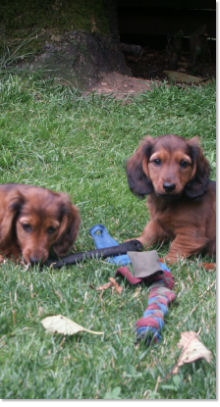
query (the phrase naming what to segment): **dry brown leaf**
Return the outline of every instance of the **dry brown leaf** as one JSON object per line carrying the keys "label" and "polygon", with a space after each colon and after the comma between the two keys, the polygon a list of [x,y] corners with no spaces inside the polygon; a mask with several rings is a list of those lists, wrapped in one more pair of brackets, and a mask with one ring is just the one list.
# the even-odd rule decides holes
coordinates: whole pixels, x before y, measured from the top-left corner
{"label": "dry brown leaf", "polygon": [[202,265],[205,269],[207,271],[211,270],[216,269],[216,263],[203,263],[205,262],[199,264],[200,268]]}
{"label": "dry brown leaf", "polygon": [[111,283],[115,288],[117,293],[120,295],[123,289],[116,281],[114,278],[110,277],[109,279]]}
{"label": "dry brown leaf", "polygon": [[123,289],[116,281],[114,278],[110,277],[109,280],[109,282],[101,286],[96,289],[98,291],[103,291],[113,286],[114,287],[115,287],[117,293],[120,295]]}
{"label": "dry brown leaf", "polygon": [[182,332],[181,334],[181,338],[177,345],[180,348],[184,347],[179,357],[179,359],[176,365],[172,370],[172,374],[177,374],[180,366],[184,365],[186,363],[191,363],[199,359],[203,358],[209,363],[210,363],[212,356],[211,352],[207,349],[203,343],[199,340],[196,333],[192,331],[187,331],[189,332]]}
{"label": "dry brown leaf", "polygon": [[109,282],[95,289],[98,291],[103,291],[111,287],[113,285],[111,284],[113,283]]}

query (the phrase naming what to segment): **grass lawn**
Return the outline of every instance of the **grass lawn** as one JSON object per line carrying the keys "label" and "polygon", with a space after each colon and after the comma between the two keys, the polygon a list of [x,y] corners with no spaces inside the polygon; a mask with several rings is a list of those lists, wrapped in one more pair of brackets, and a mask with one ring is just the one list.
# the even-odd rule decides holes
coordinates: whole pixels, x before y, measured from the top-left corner
{"label": "grass lawn", "polygon": [[[110,276],[114,276],[116,267],[104,261],[91,261],[59,270],[49,270],[45,267],[41,273],[36,266],[27,272],[23,266],[8,261],[0,267],[0,399],[216,399],[216,318],[215,271],[207,271],[198,265],[201,258],[181,262],[171,268],[175,282],[176,299],[169,308],[162,334],[161,343],[147,348],[143,343],[135,345],[134,322],[141,317],[147,305],[148,287],[133,287],[121,280],[117,280],[124,289],[120,296],[110,288],[101,295],[96,288],[106,283]],[[89,234],[89,228],[98,223],[104,224],[111,235],[119,242],[139,235],[146,223],[148,216],[144,200],[139,200],[129,191],[125,170],[126,159],[132,154],[142,137],[147,134],[154,136],[169,133],[174,133],[189,138],[199,134],[202,146],[212,166],[212,178],[215,179],[215,83],[202,87],[182,89],[172,86],[162,86],[135,98],[126,104],[112,98],[91,95],[84,97],[71,89],[37,78],[3,75],[0,82],[0,183],[16,182],[33,184],[68,193],[80,210],[82,221],[79,235],[76,244],[76,251],[94,249],[94,244]],[[200,339],[212,353],[212,360],[210,364],[203,360],[182,366],[177,375],[169,377],[169,373],[177,362],[180,350],[177,346],[182,331],[198,331]],[[61,314],[90,329],[104,332],[103,336],[94,336],[84,332],[71,337],[47,334],[40,322],[45,316]],[[163,256],[168,248],[157,246],[159,256]]]}

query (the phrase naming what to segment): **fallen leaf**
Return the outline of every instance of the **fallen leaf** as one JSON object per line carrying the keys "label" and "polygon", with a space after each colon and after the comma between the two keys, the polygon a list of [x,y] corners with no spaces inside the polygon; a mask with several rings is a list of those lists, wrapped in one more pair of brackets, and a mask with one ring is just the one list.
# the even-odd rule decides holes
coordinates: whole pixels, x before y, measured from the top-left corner
{"label": "fallen leaf", "polygon": [[109,282],[95,289],[98,291],[103,291],[111,287],[113,285],[111,284],[113,283]]}
{"label": "fallen leaf", "polygon": [[101,286],[96,289],[98,291],[103,291],[113,286],[114,287],[115,287],[117,293],[120,294],[121,294],[121,293],[123,289],[116,281],[114,278],[110,277],[109,280],[109,282]]}
{"label": "fallen leaf", "polygon": [[57,333],[65,335],[73,335],[79,332],[84,331],[93,334],[97,335],[101,335],[105,333],[103,332],[98,332],[87,329],[79,325],[70,319],[65,317],[66,316],[58,315],[54,315],[56,316],[52,316],[44,318],[41,322],[45,329],[48,331],[52,333]]}
{"label": "fallen leaf", "polygon": [[172,374],[177,374],[180,366],[184,365],[186,363],[191,363],[199,359],[203,358],[209,363],[210,363],[212,356],[211,352],[207,349],[203,343],[199,340],[196,333],[192,331],[187,331],[189,332],[182,332],[181,334],[181,338],[177,345],[180,348],[184,347],[183,348],[178,361],[176,365],[172,370]]}
{"label": "fallen leaf", "polygon": [[200,268],[202,265],[205,269],[207,271],[211,270],[216,269],[216,263],[201,263],[199,264]]}
{"label": "fallen leaf", "polygon": [[117,293],[120,295],[123,289],[116,281],[114,278],[110,277],[109,279],[111,283],[115,288]]}

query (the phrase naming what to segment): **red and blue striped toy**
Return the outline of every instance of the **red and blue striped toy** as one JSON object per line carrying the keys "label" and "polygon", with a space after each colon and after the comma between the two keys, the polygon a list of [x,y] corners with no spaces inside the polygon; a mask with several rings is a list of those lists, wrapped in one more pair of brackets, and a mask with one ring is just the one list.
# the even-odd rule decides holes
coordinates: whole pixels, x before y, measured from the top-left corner
{"label": "red and blue striped toy", "polygon": [[[175,294],[172,290],[174,283],[172,275],[168,267],[162,263],[160,263],[162,273],[151,276],[151,282],[153,278],[153,283],[149,287],[150,292],[148,299],[148,304],[146,309],[144,312],[143,317],[137,320],[135,326],[137,336],[137,340],[144,340],[148,346],[150,343],[157,343],[161,341],[161,337],[160,332],[164,325],[164,318],[168,311],[168,306],[175,298]],[[117,274],[123,275],[131,284],[136,284],[140,283],[143,279],[134,277],[131,273],[128,267],[122,267],[117,269]]]}
{"label": "red and blue striped toy", "polygon": [[[145,281],[151,284],[149,288],[150,291],[148,299],[148,304],[142,318],[138,319],[135,326],[137,336],[137,340],[144,340],[148,344],[161,342],[161,337],[160,332],[164,325],[164,318],[168,311],[168,306],[175,298],[175,294],[172,290],[174,283],[172,275],[168,267],[160,261],[161,273],[157,273],[147,278],[137,278],[132,275],[128,267],[121,267],[117,269],[116,275],[121,275],[127,279],[132,284],[137,284]],[[90,234],[92,237],[97,248],[113,246],[118,244],[109,234],[106,228],[102,225],[96,225],[90,229]],[[131,260],[127,254],[110,258],[108,261],[116,265],[125,265],[131,263]]]}
{"label": "red and blue striped toy", "polygon": [[168,311],[168,307],[169,303],[175,299],[175,294],[172,290],[174,284],[172,275],[170,271],[163,264],[163,273],[159,276],[154,278],[158,280],[150,286],[150,291],[148,299],[148,304],[143,316],[136,323],[137,340],[144,339],[148,344],[152,341],[156,343],[161,341],[161,337],[160,332],[164,325],[164,318]]}

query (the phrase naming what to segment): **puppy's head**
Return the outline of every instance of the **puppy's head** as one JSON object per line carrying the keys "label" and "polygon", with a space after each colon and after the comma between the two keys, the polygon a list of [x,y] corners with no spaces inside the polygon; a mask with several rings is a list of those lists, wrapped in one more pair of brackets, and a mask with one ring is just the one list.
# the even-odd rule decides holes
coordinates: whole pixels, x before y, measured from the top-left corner
{"label": "puppy's head", "polygon": [[16,239],[17,244],[26,263],[30,264],[40,263],[44,263],[48,257],[51,247],[58,256],[64,256],[73,244],[76,238],[78,232],[80,220],[79,214],[77,209],[70,201],[67,195],[63,194],[59,194],[40,187],[24,186],[19,186],[12,194],[8,204],[8,217],[7,222],[8,232],[7,239]]}
{"label": "puppy's head", "polygon": [[131,191],[139,196],[143,196],[154,192],[157,196],[166,197],[174,197],[184,194],[190,198],[196,198],[203,195],[206,189],[208,183],[210,171],[209,163],[204,156],[199,144],[199,140],[196,136],[190,140],[174,135],[165,135],[154,139],[149,136],[145,137],[141,144],[133,155],[128,161],[127,166],[127,171],[128,181]]}

